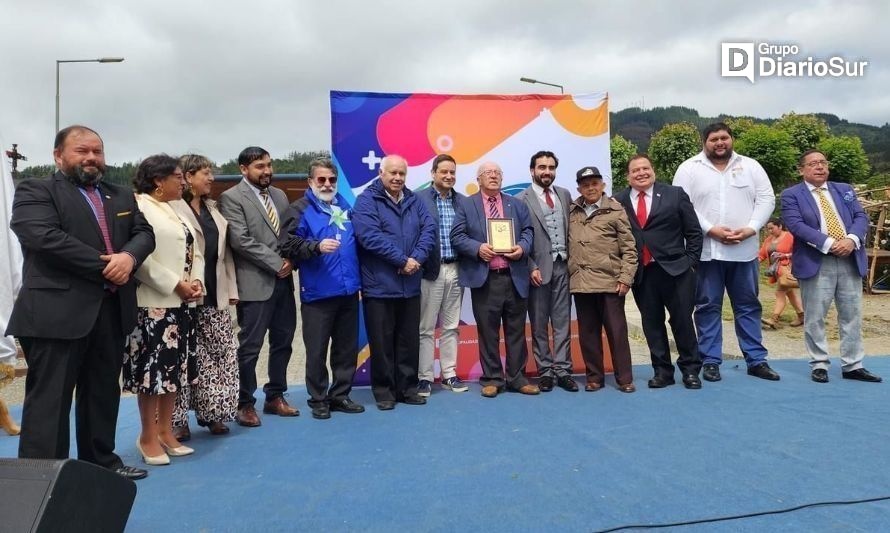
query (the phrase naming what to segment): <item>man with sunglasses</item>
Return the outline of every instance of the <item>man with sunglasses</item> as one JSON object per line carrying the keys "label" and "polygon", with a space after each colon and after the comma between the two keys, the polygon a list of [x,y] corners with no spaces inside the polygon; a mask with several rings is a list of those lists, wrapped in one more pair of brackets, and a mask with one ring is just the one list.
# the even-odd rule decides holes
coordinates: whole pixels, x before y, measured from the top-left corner
{"label": "man with sunglasses", "polygon": [[803,182],[784,190],[781,196],[782,218],[794,238],[792,272],[799,281],[804,308],[804,342],[810,358],[811,379],[818,383],[827,383],[829,379],[827,370],[830,364],[824,319],[833,300],[837,309],[843,379],[871,382],[882,382],[881,378],[863,368],[864,349],[862,342],[862,279],[865,275],[867,259],[864,245],[869,221],[850,184],[829,181],[829,163],[824,154],[817,150],[808,150],[801,155],[797,166]]}
{"label": "man with sunglasses", "polygon": [[[309,166],[309,189],[303,198],[291,204],[284,213],[280,240],[282,253],[299,267],[301,311],[303,322],[303,337],[306,353],[306,382],[312,416],[317,419],[329,419],[332,411],[351,413],[364,413],[364,407],[353,402],[349,397],[357,364],[360,275],[355,239],[349,206],[337,191],[337,168],[330,159],[314,159]],[[331,384],[327,366],[328,348],[333,379]]]}

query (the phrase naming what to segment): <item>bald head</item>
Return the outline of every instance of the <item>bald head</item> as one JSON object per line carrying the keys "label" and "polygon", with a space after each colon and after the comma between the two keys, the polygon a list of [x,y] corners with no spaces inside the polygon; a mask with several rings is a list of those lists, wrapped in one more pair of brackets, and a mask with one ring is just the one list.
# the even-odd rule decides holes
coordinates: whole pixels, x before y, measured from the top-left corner
{"label": "bald head", "polygon": [[379,177],[384,188],[392,197],[399,198],[404,188],[407,175],[407,161],[401,156],[393,154],[384,157],[380,164]]}

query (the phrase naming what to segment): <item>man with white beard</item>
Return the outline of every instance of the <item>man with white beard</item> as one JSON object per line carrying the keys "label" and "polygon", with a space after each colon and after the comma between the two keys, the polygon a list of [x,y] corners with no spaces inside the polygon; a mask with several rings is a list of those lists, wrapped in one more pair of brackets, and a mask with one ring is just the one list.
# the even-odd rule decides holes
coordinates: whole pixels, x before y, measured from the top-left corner
{"label": "man with white beard", "polygon": [[[360,273],[351,213],[346,202],[337,192],[337,169],[330,159],[316,159],[309,164],[309,189],[304,197],[289,206],[282,218],[281,253],[299,267],[301,311],[303,322],[303,338],[306,354],[306,383],[312,416],[317,419],[329,419],[331,410],[347,413],[361,413],[365,408],[349,398],[357,362]],[[326,363],[329,346],[333,381],[329,386],[330,378]]]}

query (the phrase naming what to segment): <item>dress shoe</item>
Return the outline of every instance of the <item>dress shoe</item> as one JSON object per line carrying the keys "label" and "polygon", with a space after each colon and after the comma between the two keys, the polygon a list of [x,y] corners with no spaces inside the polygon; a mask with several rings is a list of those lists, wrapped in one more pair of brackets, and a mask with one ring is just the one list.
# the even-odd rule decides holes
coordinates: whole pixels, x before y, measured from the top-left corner
{"label": "dress shoe", "polygon": [[341,401],[331,400],[329,406],[330,410],[352,414],[362,413],[366,410],[363,406],[354,402],[350,398],[346,398]]}
{"label": "dress shoe", "polygon": [[[218,421],[210,421],[210,422],[198,419],[198,425],[202,427],[207,427],[210,433],[214,435],[221,435],[229,433],[229,429],[224,422]],[[174,436],[175,434],[175,427],[174,429]],[[182,443],[182,439],[177,439],[180,440]]]}
{"label": "dress shoe", "polygon": [[187,425],[185,426],[177,426],[173,428],[173,434],[174,438],[180,442],[185,442],[191,439],[191,435],[190,430]]}
{"label": "dress shoe", "polygon": [[524,395],[537,395],[541,392],[538,386],[530,384],[525,384],[517,389],[513,389],[512,388],[513,392],[517,392]]}
{"label": "dress shoe", "polygon": [[618,390],[625,393],[632,393],[636,391],[635,385],[632,383],[628,383],[626,384],[618,385]]}
{"label": "dress shoe", "polygon": [[148,474],[147,470],[131,466],[123,465],[112,470],[116,474],[133,481],[145,478]]}
{"label": "dress shoe", "polygon": [[683,382],[684,386],[688,389],[701,389],[702,385],[701,381],[696,374],[687,374],[683,376]]}
{"label": "dress shoe", "polygon": [[300,415],[299,411],[297,408],[290,406],[283,396],[278,396],[270,400],[264,402],[263,411],[266,414],[273,414],[284,417],[295,417]]}
{"label": "dress shoe", "polygon": [[549,376],[544,376],[539,379],[538,385],[540,392],[549,392],[553,390],[554,386],[554,382],[553,377]]}
{"label": "dress shoe", "polygon": [[185,456],[193,454],[195,450],[187,446],[181,445],[176,447],[172,447],[161,441],[160,444],[164,448],[168,455],[174,457],[178,457]]}
{"label": "dress shoe", "polygon": [[155,456],[150,456],[146,455],[141,446],[139,439],[137,437],[136,445],[137,449],[142,457],[145,464],[152,466],[170,465],[170,460],[169,456],[165,453]]}
{"label": "dress shoe", "polygon": [[481,396],[488,398],[493,398],[497,396],[500,392],[497,386],[490,385],[488,386],[483,386],[481,392]]}
{"label": "dress shoe", "polygon": [[780,377],[779,374],[769,367],[768,363],[761,363],[761,364],[748,368],[747,373],[752,376],[771,381],[779,381]]}
{"label": "dress shoe", "polygon": [[313,418],[322,420],[331,418],[330,409],[327,405],[323,404],[319,404],[311,408],[311,413]]}
{"label": "dress shoe", "polygon": [[385,400],[383,401],[379,401],[375,404],[380,411],[386,411],[395,409],[396,402],[391,400]]}
{"label": "dress shoe", "polygon": [[720,381],[722,379],[718,365],[712,363],[708,363],[703,365],[702,374],[703,379],[707,381],[714,382]]}
{"label": "dress shoe", "polygon": [[570,374],[558,377],[557,382],[558,386],[564,390],[570,392],[576,392],[580,389],[577,384]]}
{"label": "dress shoe", "polygon": [[825,369],[818,368],[811,371],[811,377],[812,381],[819,383],[825,383],[829,382],[829,378],[827,370]]}
{"label": "dress shoe", "polygon": [[585,387],[585,391],[590,392],[594,392],[599,390],[603,388],[603,385],[599,383],[595,382],[587,381]]}
{"label": "dress shoe", "polygon": [[842,372],[842,379],[848,379],[869,382],[881,382],[882,378],[870,372],[864,368],[860,368],[855,370],[847,372]]}
{"label": "dress shoe", "polygon": [[246,427],[258,427],[261,425],[261,421],[255,409],[252,405],[247,405],[237,410],[236,420],[239,425]]}
{"label": "dress shoe", "polygon": [[423,397],[418,394],[410,394],[402,396],[399,400],[402,404],[403,403],[410,405],[425,405],[427,402],[426,398]]}
{"label": "dress shoe", "polygon": [[648,388],[654,388],[652,389],[663,388],[675,384],[674,378],[660,375],[655,375],[652,379],[648,380]]}

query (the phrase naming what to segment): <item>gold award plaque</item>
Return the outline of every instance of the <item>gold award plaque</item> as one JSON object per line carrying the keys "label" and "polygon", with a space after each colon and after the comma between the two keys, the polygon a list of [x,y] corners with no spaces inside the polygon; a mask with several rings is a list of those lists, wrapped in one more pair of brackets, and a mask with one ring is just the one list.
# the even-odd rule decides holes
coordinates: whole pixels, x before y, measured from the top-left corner
{"label": "gold award plaque", "polygon": [[496,253],[510,253],[515,245],[513,220],[509,218],[490,218],[488,221],[488,243]]}

